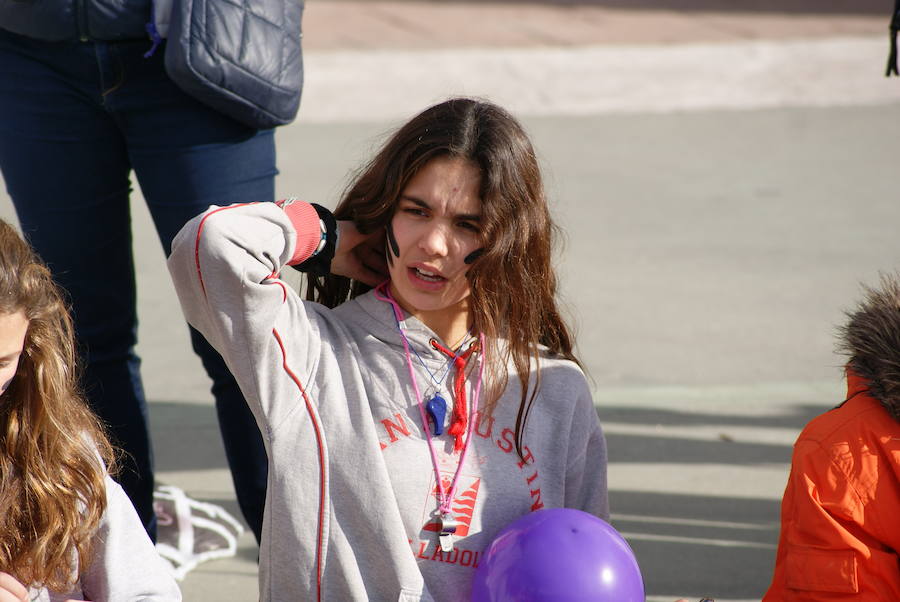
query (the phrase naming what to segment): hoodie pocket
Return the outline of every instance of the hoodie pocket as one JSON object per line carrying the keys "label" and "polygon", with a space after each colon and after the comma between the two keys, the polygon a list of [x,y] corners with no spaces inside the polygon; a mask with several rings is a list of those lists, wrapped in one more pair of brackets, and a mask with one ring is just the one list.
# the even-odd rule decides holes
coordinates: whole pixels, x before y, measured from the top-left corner
{"label": "hoodie pocket", "polygon": [[791,546],[786,557],[786,584],[789,589],[818,592],[847,593],[858,593],[857,568],[857,560],[853,551],[826,551],[796,546]]}

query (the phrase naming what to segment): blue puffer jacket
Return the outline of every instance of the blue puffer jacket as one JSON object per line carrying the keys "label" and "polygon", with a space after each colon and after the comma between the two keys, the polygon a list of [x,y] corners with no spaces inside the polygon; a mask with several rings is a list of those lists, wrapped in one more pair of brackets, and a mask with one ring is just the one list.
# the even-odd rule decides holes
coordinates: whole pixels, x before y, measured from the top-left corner
{"label": "blue puffer jacket", "polygon": [[148,38],[146,27],[151,15],[151,0],[0,0],[0,28],[22,35],[47,41],[82,40],[122,40]]}
{"label": "blue puffer jacket", "polygon": [[[251,0],[240,4],[226,0],[177,0],[173,3],[165,0],[0,0],[0,29],[46,41],[153,39],[152,52],[161,41],[160,35],[170,35],[165,52],[166,71],[174,83],[196,99],[223,113],[256,129],[270,128],[292,122],[298,110],[303,82],[301,31],[303,0]],[[164,23],[166,31],[157,26]]]}

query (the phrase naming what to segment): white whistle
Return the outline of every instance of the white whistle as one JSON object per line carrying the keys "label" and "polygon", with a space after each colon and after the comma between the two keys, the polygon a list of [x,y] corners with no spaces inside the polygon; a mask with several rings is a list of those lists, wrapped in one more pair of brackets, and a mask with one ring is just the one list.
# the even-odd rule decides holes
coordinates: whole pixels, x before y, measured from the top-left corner
{"label": "white whistle", "polygon": [[446,533],[442,532],[439,536],[439,541],[442,552],[447,553],[452,552],[453,548],[453,535],[450,533]]}
{"label": "white whistle", "polygon": [[452,514],[448,513],[441,515],[440,520],[441,531],[439,536],[439,540],[442,551],[446,553],[453,551],[453,536],[457,530],[459,523]]}

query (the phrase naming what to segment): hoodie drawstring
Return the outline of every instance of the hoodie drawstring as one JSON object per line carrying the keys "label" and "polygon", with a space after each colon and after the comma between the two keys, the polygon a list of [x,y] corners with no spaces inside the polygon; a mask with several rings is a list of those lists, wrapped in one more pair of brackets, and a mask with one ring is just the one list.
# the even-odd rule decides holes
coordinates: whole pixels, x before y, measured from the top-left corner
{"label": "hoodie drawstring", "polygon": [[430,345],[451,359],[452,357],[456,372],[454,383],[453,419],[447,432],[454,437],[454,450],[459,451],[463,448],[464,436],[467,431],[467,403],[465,389],[465,370],[468,359],[479,346],[477,342],[472,343],[465,352],[457,354],[446,348],[433,338]]}

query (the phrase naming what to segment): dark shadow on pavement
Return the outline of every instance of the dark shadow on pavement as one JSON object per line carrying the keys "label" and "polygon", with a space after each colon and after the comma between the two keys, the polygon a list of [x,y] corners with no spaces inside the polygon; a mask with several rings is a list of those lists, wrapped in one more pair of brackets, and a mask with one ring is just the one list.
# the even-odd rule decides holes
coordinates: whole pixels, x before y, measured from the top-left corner
{"label": "dark shadow on pavement", "polygon": [[[811,402],[810,404],[795,404],[788,406],[788,412],[775,415],[749,416],[714,413],[690,412],[658,408],[601,405],[598,410],[601,422],[671,426],[713,425],[751,427],[772,427],[801,429],[812,418],[834,407]],[[727,407],[728,402],[727,398],[722,398],[722,407]],[[673,398],[672,407],[679,407],[678,400]]]}
{"label": "dark shadow on pavement", "polygon": [[778,537],[780,502],[769,500],[730,498],[623,491],[610,491],[612,523],[628,540],[641,566],[648,595],[673,595],[696,599],[703,597],[717,598],[760,599],[770,583]]}
{"label": "dark shadow on pavement", "polygon": [[792,447],[788,445],[740,442],[731,440],[703,440],[674,437],[621,434],[606,432],[606,438],[610,462],[700,464],[712,462],[740,466],[790,462]]}
{"label": "dark shadow on pavement", "polygon": [[717,463],[744,466],[757,464],[790,463],[793,443],[784,444],[738,440],[729,433],[729,426],[766,428],[764,427],[794,428],[798,433],[811,418],[825,410],[816,406],[794,405],[788,415],[747,417],[705,413],[683,412],[652,408],[634,408],[602,406],[598,411],[602,423],[619,423],[667,426],[697,426],[714,425],[721,428],[717,439],[692,439],[665,434],[639,434],[617,433],[610,429],[605,432],[610,462],[687,463],[708,463],[712,457]]}
{"label": "dark shadow on pavement", "polygon": [[211,405],[169,402],[150,402],[149,409],[151,431],[154,447],[156,471],[179,471],[220,469],[227,468],[227,463],[219,429],[215,408]]}

